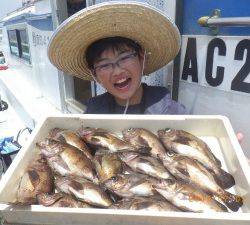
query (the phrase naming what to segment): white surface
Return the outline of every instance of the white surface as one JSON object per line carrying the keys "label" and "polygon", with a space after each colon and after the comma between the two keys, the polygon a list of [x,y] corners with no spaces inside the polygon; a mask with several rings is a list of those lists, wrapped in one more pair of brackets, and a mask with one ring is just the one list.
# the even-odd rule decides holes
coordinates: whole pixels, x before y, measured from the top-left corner
{"label": "white surface", "polygon": [[[216,87],[213,88],[221,90],[228,92],[231,92],[231,94],[238,94],[247,95],[250,99],[250,93],[246,93],[238,91],[231,90],[231,83],[232,81],[245,63],[246,59],[247,52],[245,49],[243,60],[234,60],[236,46],[240,43],[239,42],[245,39],[249,39],[249,37],[243,36],[238,36],[233,37],[227,36],[218,36],[214,37],[212,36],[196,35],[198,36],[192,35],[182,35],[181,63],[180,66],[182,75],[183,65],[185,56],[188,38],[196,38],[197,56],[198,78],[198,84],[196,82],[192,82],[191,77],[189,75],[187,82],[208,87],[211,87],[206,81],[205,75],[207,50],[208,45],[211,40],[218,38],[224,41],[226,49],[226,54],[223,56],[218,55],[218,48],[215,48],[213,59],[213,69],[212,73],[214,78],[216,74],[217,65],[225,68],[224,73],[224,78],[222,83]],[[250,76],[247,76],[243,82],[250,83]],[[181,81],[185,82],[184,80]]]}
{"label": "white surface", "polygon": [[[47,56],[47,47],[51,36],[53,32],[52,31],[40,30],[32,26],[28,26],[29,28],[29,39],[30,49],[32,60],[32,70],[36,86],[41,95],[48,99],[56,108],[61,109],[61,95],[59,87],[59,79],[57,69],[50,62]],[[22,71],[18,70],[17,72],[21,73]]]}
{"label": "white surface", "polygon": [[[4,29],[3,48],[5,57],[10,69],[0,72],[0,86],[5,93],[10,103],[18,114],[21,116],[23,121],[25,121],[26,125],[32,128],[39,121],[45,117],[52,114],[59,113],[61,108],[61,99],[57,71],[51,64],[48,59],[46,50],[51,31],[41,31],[27,24],[16,24],[11,27],[14,28],[27,28],[31,55],[31,64],[10,54],[10,51],[8,46],[7,31],[5,27]],[[36,42],[37,38],[43,40],[42,45],[38,42]],[[48,41],[44,42],[44,40]]]}
{"label": "white surface", "polygon": [[[47,101],[51,102],[56,108],[61,109],[61,99],[59,87],[59,80],[57,70],[49,61],[47,54],[47,47],[49,39],[52,34],[52,31],[40,30],[26,23],[16,24],[3,28],[3,42],[2,44],[5,57],[7,62],[9,66],[7,73],[9,72],[9,76],[16,78],[11,81],[13,83],[6,83],[6,85],[14,85],[18,86],[20,81],[22,84],[24,79],[28,90],[32,90],[32,96],[41,97],[47,98]],[[28,37],[30,50],[31,60],[30,64],[24,60],[12,55],[9,48],[8,39],[7,29],[19,29],[21,28],[27,30]]]}
{"label": "white surface", "polygon": [[58,127],[72,129],[76,129],[82,126],[86,126],[107,128],[115,132],[120,133],[122,129],[133,127],[142,127],[147,128],[154,132],[160,129],[167,127],[186,130],[198,136],[205,138],[213,148],[214,153],[221,159],[224,159],[223,165],[234,177],[236,181],[235,192],[243,197],[244,201],[243,213],[208,213],[159,212],[116,210],[94,209],[45,208],[40,206],[22,207],[17,207],[6,205],[0,205],[1,213],[8,222],[18,223],[47,224],[78,224],[91,225],[102,224],[111,225],[115,224],[126,225],[130,224],[137,225],[147,225],[151,224],[158,225],[162,224],[181,225],[219,224],[222,225],[249,225],[250,221],[250,173],[246,160],[229,122],[225,117],[215,116],[147,116],[143,115],[139,116],[133,115],[129,116],[117,115],[67,115],[69,116],[50,117],[33,132],[33,141],[24,148],[20,152],[3,178],[0,184],[0,199],[2,202],[7,201],[14,201],[18,181],[35,154],[39,154],[34,144],[38,141],[43,139],[51,128]]}
{"label": "white surface", "polygon": [[[33,87],[17,73],[13,70],[0,71],[0,87],[7,87],[9,91],[4,91],[9,95],[7,95],[9,102],[15,109],[16,113],[21,117],[21,111],[25,110],[27,114],[30,119],[34,120],[34,124],[44,119],[47,116],[53,114],[59,113],[61,112],[45,98],[38,95],[37,90]],[[22,118],[22,122],[26,119]],[[31,124],[26,124],[31,126],[33,128]],[[21,104],[21,109],[20,107]]]}
{"label": "white surface", "polygon": [[[11,106],[9,105],[7,110],[3,111],[0,111],[0,138],[13,136],[15,137],[20,129],[21,129],[25,128],[25,124],[20,119]],[[7,101],[6,99],[2,97],[2,100]],[[0,94],[1,96],[1,91]]]}
{"label": "white surface", "polygon": [[38,1],[34,3],[35,7],[35,13],[38,14],[44,14],[51,13],[50,0],[44,0],[42,1]]}
{"label": "white surface", "polygon": [[[249,118],[250,112],[250,94],[241,92],[229,91],[232,79],[236,74],[245,61],[246,53],[242,61],[234,60],[234,53],[236,44],[247,37],[217,37],[223,39],[226,43],[227,51],[225,57],[221,56],[217,56],[218,52],[215,48],[214,59],[213,75],[217,66],[225,66],[224,81],[219,87],[210,87],[206,82],[205,75],[206,54],[208,42],[215,37],[200,35],[191,35],[189,36],[183,35],[181,57],[180,74],[182,74],[183,65],[186,49],[187,37],[196,37],[197,43],[198,75],[199,83],[192,83],[190,80],[186,81],[180,80],[179,87],[179,102],[186,106],[187,109],[190,114],[207,115],[224,115],[229,118],[236,133],[241,131],[244,135],[244,138],[241,144],[245,154],[250,159],[250,122]],[[249,74],[245,82],[249,82],[250,75]]]}

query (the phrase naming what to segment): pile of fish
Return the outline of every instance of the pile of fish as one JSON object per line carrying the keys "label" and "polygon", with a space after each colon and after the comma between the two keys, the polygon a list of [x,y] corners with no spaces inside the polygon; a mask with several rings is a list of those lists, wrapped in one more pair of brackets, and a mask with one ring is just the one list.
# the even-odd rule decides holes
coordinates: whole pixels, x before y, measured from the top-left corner
{"label": "pile of fish", "polygon": [[143,128],[130,128],[122,131],[122,138],[104,129],[84,127],[74,132],[57,128],[52,129],[46,139],[37,143],[41,153],[39,158],[33,161],[20,181],[17,196],[17,201],[22,204],[41,204],[45,206],[62,207],[80,207],[144,210],[198,212],[218,212],[237,211],[243,204],[242,198],[225,190],[235,185],[234,177],[222,169],[221,164],[204,141],[193,135],[182,130],[167,129],[158,131],[157,135]]}

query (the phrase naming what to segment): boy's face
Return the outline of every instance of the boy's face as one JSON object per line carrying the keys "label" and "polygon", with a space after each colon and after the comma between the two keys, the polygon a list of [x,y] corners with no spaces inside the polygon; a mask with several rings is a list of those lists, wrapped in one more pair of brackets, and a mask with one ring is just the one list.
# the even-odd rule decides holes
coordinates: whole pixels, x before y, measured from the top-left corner
{"label": "boy's face", "polygon": [[134,95],[140,84],[142,71],[143,57],[139,55],[133,50],[127,47],[124,47],[123,50],[118,50],[108,49],[103,52],[98,60],[94,64],[94,69],[97,80],[105,89],[117,99],[121,100],[125,100],[130,98]]}

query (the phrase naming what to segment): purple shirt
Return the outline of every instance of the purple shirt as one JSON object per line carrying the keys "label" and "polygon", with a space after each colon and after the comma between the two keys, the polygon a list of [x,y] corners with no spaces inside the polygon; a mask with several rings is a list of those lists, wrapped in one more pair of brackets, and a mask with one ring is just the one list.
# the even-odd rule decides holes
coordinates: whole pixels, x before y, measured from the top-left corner
{"label": "purple shirt", "polygon": [[[129,106],[127,110],[127,114],[153,114],[176,115],[187,114],[185,107],[181,104],[171,99],[169,91],[165,87],[155,86],[149,86],[143,83],[143,96],[140,104],[134,105]],[[103,94],[90,99],[87,104],[87,109],[86,113],[91,114],[123,114],[125,107],[117,104],[113,96],[107,92]]]}

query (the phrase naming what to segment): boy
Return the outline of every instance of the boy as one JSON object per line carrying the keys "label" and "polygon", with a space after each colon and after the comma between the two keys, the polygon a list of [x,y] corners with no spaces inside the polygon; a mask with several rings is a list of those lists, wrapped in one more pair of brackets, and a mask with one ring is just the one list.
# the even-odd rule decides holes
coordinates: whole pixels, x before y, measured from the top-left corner
{"label": "boy", "polygon": [[102,85],[108,91],[104,94],[90,99],[87,104],[87,109],[86,113],[106,114],[185,114],[185,107],[171,99],[169,92],[165,87],[154,87],[141,84],[141,76],[149,74],[159,69],[175,58],[180,48],[180,35],[177,27],[168,17],[158,10],[146,4],[135,2],[108,2],[102,4],[94,5],[75,14],[62,23],[55,32],[52,37],[48,49],[48,54],[52,63],[60,69],[68,73],[83,79],[94,80]]}

